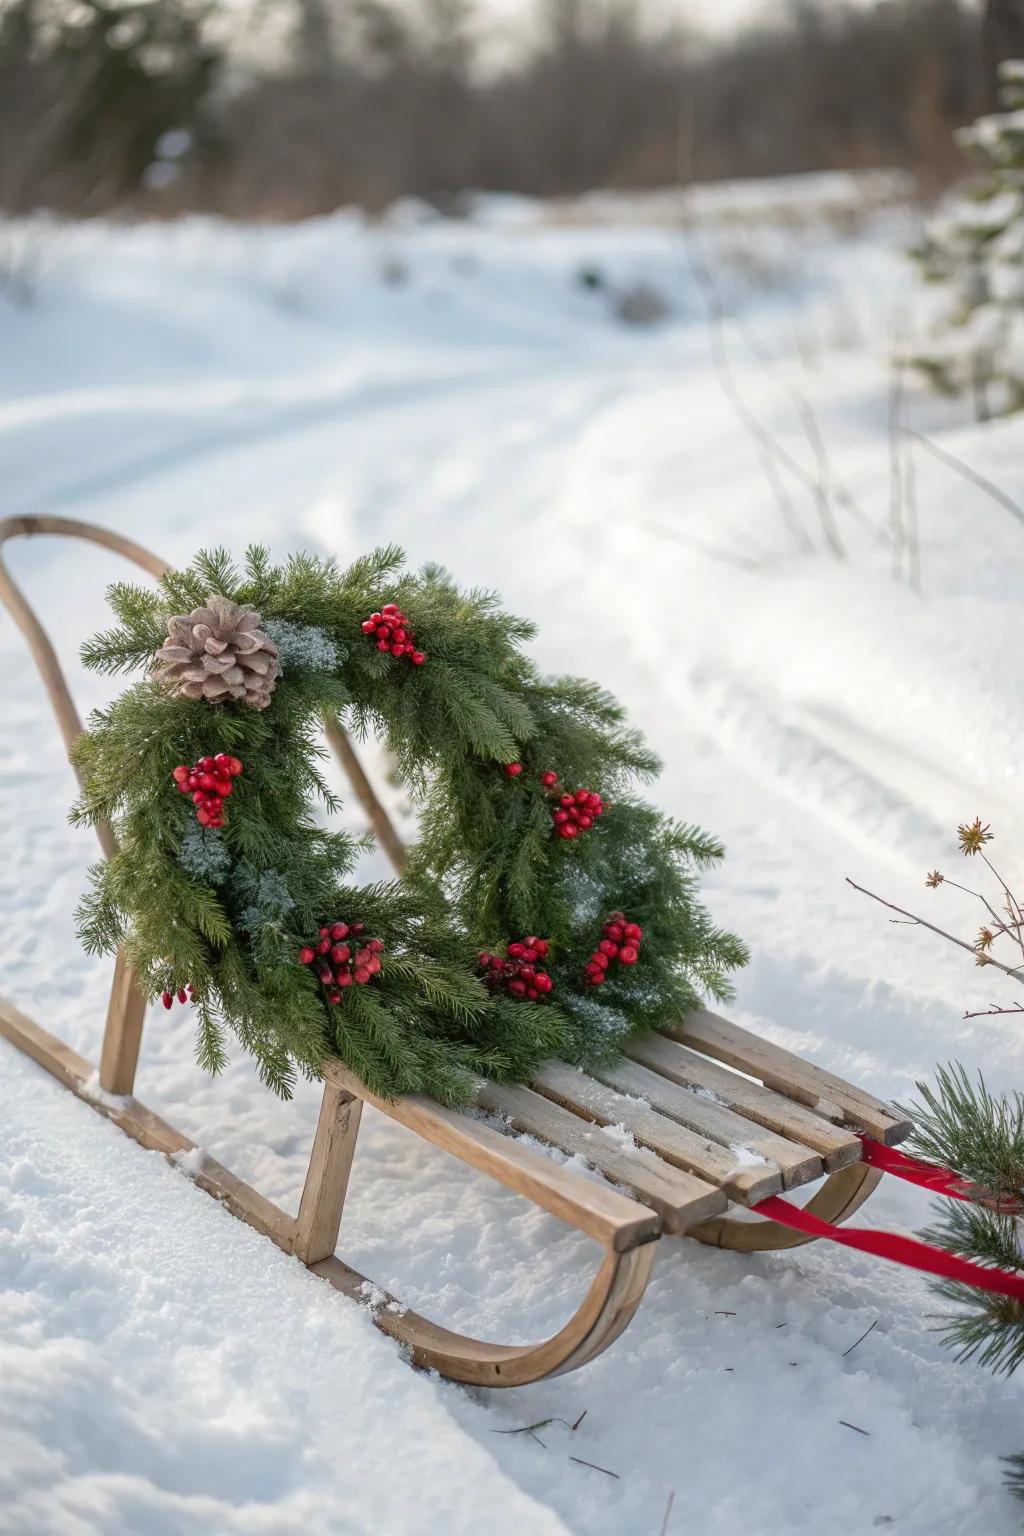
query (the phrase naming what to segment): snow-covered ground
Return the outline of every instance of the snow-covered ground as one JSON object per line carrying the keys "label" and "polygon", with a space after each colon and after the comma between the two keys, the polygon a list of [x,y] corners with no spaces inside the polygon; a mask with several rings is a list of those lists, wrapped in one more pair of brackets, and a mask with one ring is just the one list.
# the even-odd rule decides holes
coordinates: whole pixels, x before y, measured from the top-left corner
{"label": "snow-covered ground", "polygon": [[[20,304],[0,290],[0,473],[4,514],[50,511],[107,523],[182,561],[203,544],[302,546],[348,558],[385,539],[489,586],[539,623],[543,665],[597,676],[620,694],[666,760],[660,803],[724,836],[730,858],[709,885],[713,911],[752,944],[734,1016],[890,1097],[954,1054],[998,1087],[1024,1086],[1024,1033],[1015,1019],[961,1017],[1006,994],[988,973],[850,891],[844,875],[975,931],[969,898],[923,889],[926,868],[952,869],[955,823],[980,813],[1001,835],[993,850],[1013,873],[1024,854],[1018,583],[1024,564],[1023,527],[921,446],[913,450],[922,593],[892,578],[891,505],[889,344],[915,324],[909,212],[839,178],[704,199],[682,228],[659,207],[648,221],[483,198],[473,220],[432,221],[414,206],[373,227],[352,216],[260,232],[195,221],[137,228],[0,229],[0,264],[18,265]],[[177,1172],[129,1142],[0,1044],[0,1531],[5,1536],[208,1536],[486,1531],[655,1536],[706,1528],[726,1536],[991,1532],[1017,1532],[1021,1510],[1002,1489],[999,1455],[1024,1449],[1019,1384],[952,1361],[933,1333],[935,1302],[921,1277],[824,1245],[751,1258],[665,1242],[643,1308],[620,1342],[587,1370],[524,1390],[477,1394],[415,1376],[361,1313],[224,1214]],[[340,1249],[358,1268],[420,1310],[465,1331],[513,1343],[551,1333],[577,1304],[595,1257],[588,1242],[371,1113],[361,1139]],[[96,1054],[109,975],[77,949],[71,917],[95,846],[63,820],[74,786],[19,635],[0,618],[3,992],[87,1054]],[[215,1082],[193,1067],[187,1009],[151,1017],[138,1082],[143,1099],[286,1208],[296,1208],[318,1097],[307,1085],[286,1105],[267,1096],[242,1056]],[[10,564],[45,611],[82,703],[98,703],[117,686],[80,673],[77,644],[104,621],[103,586],[124,571],[98,551],[41,540],[10,547]],[[908,422],[1024,500],[1021,422],[980,425],[908,384]],[[863,1213],[866,1223],[913,1228],[928,1208],[916,1191],[885,1185]],[[668,312],[659,325],[630,327],[615,312],[637,284],[656,291]],[[813,482],[783,468],[781,501],[740,404]],[[820,484],[847,559],[826,552]],[[708,326],[716,297],[740,322]],[[535,1436],[503,1432],[551,1419]]]}

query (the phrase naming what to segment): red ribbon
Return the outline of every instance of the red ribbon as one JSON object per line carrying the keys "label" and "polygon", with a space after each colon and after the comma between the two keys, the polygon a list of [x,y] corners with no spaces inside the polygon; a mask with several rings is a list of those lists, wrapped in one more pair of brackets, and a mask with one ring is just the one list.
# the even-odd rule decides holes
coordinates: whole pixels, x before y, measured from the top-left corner
{"label": "red ribbon", "polygon": [[1016,1216],[1024,1216],[1024,1206],[1020,1201],[996,1196],[986,1189],[975,1185],[949,1169],[928,1163],[875,1141],[865,1136],[861,1136],[863,1161],[895,1176],[943,1196],[981,1205],[997,1213]]}
{"label": "red ribbon", "polygon": [[1024,1273],[1015,1273],[981,1265],[911,1237],[876,1230],[836,1226],[774,1195],[751,1207],[759,1214],[814,1237],[827,1238],[844,1245],[942,1278],[1024,1301]]}
{"label": "red ribbon", "polygon": [[976,1200],[981,1192],[972,1190],[972,1185],[947,1168],[927,1163],[862,1135],[862,1160],[870,1165],[941,1195],[962,1200]]}

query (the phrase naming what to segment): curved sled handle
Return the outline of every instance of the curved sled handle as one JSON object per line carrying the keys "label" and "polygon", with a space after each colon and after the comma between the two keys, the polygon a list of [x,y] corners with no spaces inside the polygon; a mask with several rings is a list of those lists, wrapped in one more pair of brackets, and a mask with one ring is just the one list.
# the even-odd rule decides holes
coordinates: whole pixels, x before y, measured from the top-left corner
{"label": "curved sled handle", "polygon": [[[0,554],[0,598],[25,637],[49,697],[68,752],[84,728],[50,638]],[[42,515],[0,519],[0,547],[11,538],[44,535],[76,538],[104,547],[126,558],[158,580],[169,570],[168,563],[135,541],[116,532],[91,523],[63,517]],[[406,854],[404,844],[377,795],[347,735],[336,723],[326,724],[326,736],[354,790],[378,840],[397,873],[403,872]],[[117,848],[110,827],[103,823],[96,830],[105,856],[110,857]]]}
{"label": "curved sled handle", "polygon": [[[83,727],[54,648],[44,627],[0,555],[0,599],[25,637],[49,697],[68,752],[82,731]],[[110,549],[130,560],[158,579],[167,571],[167,564],[132,540],[96,525],[56,516],[25,516],[0,519],[0,547],[14,537],[46,535],[78,538]],[[103,853],[109,858],[117,849],[111,828],[106,823],[96,826]]]}

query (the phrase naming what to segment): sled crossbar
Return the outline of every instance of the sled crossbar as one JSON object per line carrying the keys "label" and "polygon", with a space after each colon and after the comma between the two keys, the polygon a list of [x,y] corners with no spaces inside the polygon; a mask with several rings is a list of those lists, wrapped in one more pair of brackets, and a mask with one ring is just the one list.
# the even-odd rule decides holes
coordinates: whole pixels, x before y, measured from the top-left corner
{"label": "sled crossbar", "polygon": [[[371,1304],[377,1325],[406,1346],[413,1361],[454,1379],[489,1386],[517,1385],[576,1368],[597,1356],[627,1326],[643,1296],[660,1236],[687,1233],[704,1242],[748,1252],[790,1247],[811,1239],[783,1222],[742,1220],[728,1214],[823,1178],[806,1209],[823,1222],[843,1222],[863,1203],[882,1175],[862,1159],[861,1133],[894,1146],[912,1126],[877,1099],[804,1059],[703,1010],[670,1027],[632,1037],[620,1059],[585,1070],[551,1060],[524,1087],[476,1079],[468,1106],[450,1109],[420,1094],[382,1100],[337,1059],[326,1062],[320,1113],[298,1213],[294,1218],[242,1181],[133,1096],[146,1005],[124,956],[118,953],[98,1068],[0,997],[0,1034],[144,1147],[159,1150],[226,1208],[344,1294]],[[496,1181],[601,1245],[604,1256],[582,1304],[555,1337],[535,1346],[500,1346],[455,1333],[404,1308],[340,1259],[337,1250],[364,1103]],[[0,598],[26,636],[69,749],[82,728],[50,639],[0,557]],[[84,539],[120,553],[157,577],[166,569],[157,557],[116,533],[61,517],[0,520],[0,545],[18,535],[54,534]],[[382,845],[399,871],[405,852],[395,827],[339,724],[326,733]],[[115,847],[112,830],[98,829],[107,856]]]}

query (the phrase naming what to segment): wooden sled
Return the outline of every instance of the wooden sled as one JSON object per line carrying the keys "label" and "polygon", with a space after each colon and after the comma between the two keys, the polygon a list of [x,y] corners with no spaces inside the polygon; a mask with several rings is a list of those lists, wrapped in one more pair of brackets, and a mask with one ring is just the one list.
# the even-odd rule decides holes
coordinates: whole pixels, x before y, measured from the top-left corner
{"label": "wooden sled", "polygon": [[[770,1220],[738,1219],[727,1211],[825,1178],[807,1208],[834,1224],[848,1219],[872,1192],[881,1175],[863,1162],[859,1131],[890,1146],[904,1139],[912,1127],[871,1096],[810,1062],[703,1010],[667,1029],[635,1037],[616,1063],[585,1073],[560,1061],[549,1061],[527,1088],[480,1081],[472,1109],[450,1110],[422,1095],[381,1101],[338,1060],[326,1066],[322,1104],[297,1218],[293,1218],[207,1155],[194,1181],[228,1209],[343,1293],[357,1300],[373,1299],[376,1325],[406,1346],[414,1362],[454,1380],[492,1387],[515,1386],[573,1370],[598,1356],[626,1328],[642,1299],[661,1235],[686,1234],[706,1243],[747,1252],[793,1247],[811,1239]],[[562,1330],[541,1344],[511,1347],[483,1342],[444,1328],[393,1302],[335,1254],[364,1101],[602,1244],[605,1256],[582,1304]],[[174,1158],[195,1150],[193,1142],[133,1097],[145,1006],[122,954],[117,955],[98,1069],[0,997],[0,1033],[142,1145]],[[0,557],[0,597],[28,641],[68,748],[83,729],[50,640]],[[19,535],[63,535],[105,546],[160,578],[166,567],[154,554],[119,534],[68,518],[39,516],[0,520],[0,544]],[[400,871],[404,848],[344,732],[332,727],[327,733],[385,851]],[[611,1182],[600,1184],[524,1145],[520,1132],[589,1163]],[[100,827],[100,843],[108,857],[115,847],[110,827]],[[624,1127],[632,1139],[606,1133],[603,1127]]]}

